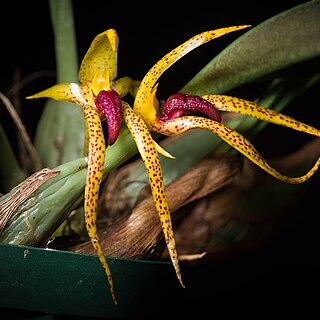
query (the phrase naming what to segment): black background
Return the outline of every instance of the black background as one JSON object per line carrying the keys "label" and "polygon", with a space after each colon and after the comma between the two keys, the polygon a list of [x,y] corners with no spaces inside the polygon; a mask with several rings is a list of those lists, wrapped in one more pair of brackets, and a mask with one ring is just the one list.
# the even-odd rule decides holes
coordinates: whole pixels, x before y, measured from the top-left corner
{"label": "black background", "polygon": [[[215,266],[203,267],[202,277],[198,275],[194,290],[199,290],[199,296],[211,301],[213,315],[217,305],[222,303],[232,308],[238,302],[242,303],[239,315],[246,314],[255,306],[260,306],[259,314],[279,306],[288,311],[298,308],[304,311],[315,310],[315,302],[319,285],[318,262],[319,209],[317,199],[319,188],[319,174],[316,174],[308,186],[304,199],[291,214],[278,232],[263,246],[252,253],[218,262]],[[256,25],[270,17],[304,1],[218,1],[174,4],[172,9],[173,2],[149,2],[145,4],[133,3],[129,5],[119,2],[89,0],[91,1],[78,0],[73,2],[78,46],[79,60],[83,57],[93,38],[99,33],[109,28],[116,28],[119,38],[118,75],[140,79],[157,60],[172,49],[194,35],[203,31],[231,25],[244,24]],[[22,117],[32,138],[36,124],[42,110],[41,106],[33,107],[31,103],[25,108],[23,101],[23,97],[55,84],[54,70],[55,66],[54,43],[48,1],[9,1],[1,6],[0,32],[1,36],[0,63],[0,91],[5,92],[12,82],[14,70],[20,70],[22,79],[35,71],[48,70],[53,72],[53,76],[38,79],[21,90],[22,108]],[[231,34],[207,46],[211,49],[199,48],[191,57],[187,57],[165,73],[160,82],[159,95],[167,96],[180,88],[217,53],[238,35]],[[271,156],[279,155],[297,147],[300,141],[290,144],[284,131],[282,138],[273,139],[278,129],[266,130],[256,140],[256,146]],[[297,100],[288,112],[301,120],[301,105],[307,104],[309,116],[302,119],[319,127],[319,106],[309,101],[318,101],[319,85]],[[241,94],[248,99],[253,99],[259,93],[260,87],[247,86]],[[7,130],[13,125],[3,109],[0,114],[1,120]],[[220,280],[214,282],[210,276],[214,273],[222,274]],[[203,283],[206,290],[212,287],[212,292],[201,293]],[[185,308],[191,307],[182,303],[178,307]],[[196,305],[201,308],[201,302]]]}

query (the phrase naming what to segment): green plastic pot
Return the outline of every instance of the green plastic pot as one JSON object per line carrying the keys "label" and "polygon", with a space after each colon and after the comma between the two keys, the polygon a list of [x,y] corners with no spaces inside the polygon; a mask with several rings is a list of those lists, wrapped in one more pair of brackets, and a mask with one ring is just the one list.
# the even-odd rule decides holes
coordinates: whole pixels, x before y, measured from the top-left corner
{"label": "green plastic pot", "polygon": [[[303,252],[296,249],[301,247],[306,248],[305,242],[299,239],[299,245],[291,246],[295,237],[289,235],[282,240],[278,238],[273,245],[248,254],[234,255],[213,261],[203,259],[188,262],[180,260],[182,273],[186,287],[182,288],[175,275],[172,265],[168,262],[109,258],[109,263],[113,274],[118,302],[118,306],[113,304],[104,273],[96,256],[55,250],[4,244],[0,244],[0,319],[35,319],[39,320],[62,319],[66,320],[81,319],[147,319],[172,317],[201,319],[221,312],[224,316],[233,311],[247,314],[251,310],[255,316],[258,305],[263,310],[270,310],[278,300],[283,307],[284,297],[290,302],[286,311],[291,308],[293,304],[301,306],[304,301],[308,301],[308,308],[317,297],[310,288],[315,287],[319,269],[310,257],[316,251],[317,241]],[[296,235],[296,228],[292,231]]]}
{"label": "green plastic pot", "polygon": [[13,311],[32,311],[55,315],[87,317],[124,318],[140,317],[153,310],[159,313],[165,293],[167,297],[176,297],[184,291],[176,278],[172,265],[166,262],[108,258],[109,264],[113,274],[118,304],[115,306],[109,293],[109,289],[104,272],[97,257],[93,255],[87,255],[48,249],[12,245],[0,244],[1,267],[0,272],[0,308],[10,308]]}

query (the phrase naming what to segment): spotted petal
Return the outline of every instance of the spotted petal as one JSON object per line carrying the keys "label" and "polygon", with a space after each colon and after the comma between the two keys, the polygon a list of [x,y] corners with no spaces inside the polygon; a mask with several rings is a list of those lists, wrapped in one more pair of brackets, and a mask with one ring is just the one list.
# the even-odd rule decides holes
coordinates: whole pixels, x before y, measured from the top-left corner
{"label": "spotted petal", "polygon": [[320,165],[320,157],[314,165],[305,175],[298,177],[289,177],[280,173],[268,164],[266,160],[264,159],[250,142],[238,132],[224,124],[210,119],[199,117],[189,116],[191,117],[183,117],[163,122],[154,123],[153,130],[161,134],[168,135],[174,135],[182,133],[190,129],[199,128],[208,130],[219,136],[221,138],[234,148],[247,157],[247,158],[274,177],[285,182],[296,184],[304,182],[314,174]]}
{"label": "spotted petal", "polygon": [[88,97],[90,97],[88,87],[84,86],[80,86],[75,83],[60,83],[40,92],[35,94],[31,96],[26,97],[27,99],[42,98],[50,98],[55,100],[62,101],[73,102],[83,106],[89,104],[93,101],[89,101]]}
{"label": "spotted petal", "polygon": [[111,88],[117,92],[122,99],[127,93],[128,93],[132,86],[133,81],[132,80],[131,78],[127,77],[123,77],[112,82],[111,84]]}
{"label": "spotted petal", "polygon": [[110,76],[111,81],[116,78],[117,74],[117,61],[118,39],[117,33],[114,29],[110,29],[96,36],[82,61],[80,68],[79,75],[79,80],[82,85],[91,83],[93,78],[97,72],[108,71]]}
{"label": "spotted petal", "polygon": [[165,187],[162,174],[161,166],[155,144],[149,131],[147,126],[141,117],[135,113],[127,103],[123,102],[123,116],[128,127],[136,143],[142,159],[145,165],[149,180],[152,194],[154,201],[160,220],[170,257],[176,272],[176,274],[182,286],[184,287],[180,271],[178,257],[175,242],[172,226],[171,218],[168,204],[165,191]]}
{"label": "spotted petal", "polygon": [[98,235],[96,222],[97,216],[97,206],[99,193],[99,189],[102,178],[104,168],[105,152],[105,143],[100,117],[97,111],[88,105],[83,108],[87,132],[89,139],[89,145],[88,166],[85,189],[84,211],[85,217],[86,228],[92,244],[106,273],[109,284],[112,297],[115,303],[117,303],[114,292],[113,281],[110,270],[101,246]]}
{"label": "spotted petal", "polygon": [[206,95],[202,97],[202,98],[210,102],[216,109],[220,111],[224,111],[233,112],[249,116],[272,123],[284,126],[300,131],[314,135],[320,137],[320,130],[308,125],[298,121],[290,117],[267,108],[258,105],[250,101],[245,100],[240,98],[232,97],[224,95]]}
{"label": "spotted petal", "polygon": [[141,82],[136,97],[134,104],[134,109],[136,113],[140,114],[147,124],[149,124],[155,120],[158,111],[158,107],[156,103],[154,103],[155,91],[154,87],[159,78],[168,68],[185,55],[197,47],[223,35],[238,30],[249,27],[247,24],[242,26],[235,26],[204,32],[193,37],[167,54],[150,69]]}

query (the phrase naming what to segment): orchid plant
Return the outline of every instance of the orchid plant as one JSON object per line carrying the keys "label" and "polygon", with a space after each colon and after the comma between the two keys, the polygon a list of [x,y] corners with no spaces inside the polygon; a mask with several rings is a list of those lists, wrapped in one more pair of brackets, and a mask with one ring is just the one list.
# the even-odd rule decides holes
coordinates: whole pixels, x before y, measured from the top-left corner
{"label": "orchid plant", "polygon": [[[81,64],[79,74],[79,83],[61,83],[27,98],[48,98],[73,102],[81,106],[86,123],[85,146],[88,166],[84,198],[84,212],[87,231],[93,246],[104,268],[110,287],[112,298],[117,304],[111,273],[100,243],[96,223],[99,188],[103,178],[103,170],[107,146],[111,146],[121,134],[123,119],[135,141],[149,177],[150,186],[170,257],[179,281],[184,286],[179,266],[179,262],[161,168],[159,153],[167,157],[174,158],[153,140],[152,132],[167,136],[180,134],[188,130],[197,128],[208,130],[217,135],[261,168],[276,178],[289,183],[302,183],[313,175],[320,165],[320,158],[305,175],[298,177],[289,177],[280,173],[268,164],[251,143],[238,132],[221,122],[220,112],[235,112],[284,126],[316,136],[320,136],[320,130],[307,125],[287,116],[268,109],[246,100],[224,95],[212,95],[196,96],[180,93],[176,93],[169,97],[165,103],[160,103],[156,96],[159,78],[168,68],[185,55],[199,46],[228,33],[250,27],[247,24],[208,31],[196,35],[167,54],[152,67],[140,82],[127,77],[117,79],[117,61],[118,37],[115,29],[110,29],[95,37]],[[128,93],[134,97],[133,107],[123,100]],[[105,140],[101,120],[106,120],[107,128],[107,144]]]}

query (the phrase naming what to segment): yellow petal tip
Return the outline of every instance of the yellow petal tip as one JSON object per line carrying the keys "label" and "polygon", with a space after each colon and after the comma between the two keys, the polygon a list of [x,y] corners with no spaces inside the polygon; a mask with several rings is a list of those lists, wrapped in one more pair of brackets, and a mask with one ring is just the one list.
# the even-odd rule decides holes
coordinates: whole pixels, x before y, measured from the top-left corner
{"label": "yellow petal tip", "polygon": [[158,153],[168,158],[175,159],[175,157],[173,156],[159,145],[155,140],[154,142],[155,146]]}

